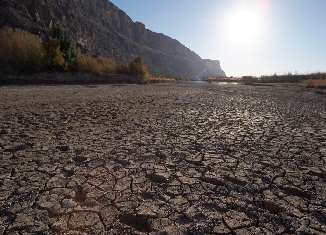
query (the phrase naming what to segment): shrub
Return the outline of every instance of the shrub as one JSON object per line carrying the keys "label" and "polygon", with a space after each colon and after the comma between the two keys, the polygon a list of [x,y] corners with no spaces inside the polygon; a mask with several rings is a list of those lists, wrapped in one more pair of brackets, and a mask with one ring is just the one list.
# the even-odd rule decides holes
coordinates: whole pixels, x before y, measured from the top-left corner
{"label": "shrub", "polygon": [[98,56],[96,60],[99,65],[101,73],[114,74],[116,71],[116,65],[115,61],[111,58],[104,57],[102,56]]}
{"label": "shrub", "polygon": [[43,57],[42,45],[42,41],[40,37],[23,30],[19,29],[15,29],[10,27],[5,27],[0,30],[0,69],[9,69],[17,71],[28,72],[34,72],[39,71],[43,69],[42,57]]}
{"label": "shrub", "polygon": [[268,76],[261,76],[260,79],[262,83],[299,83],[303,81],[308,80],[325,79],[326,77],[325,73],[320,73],[302,74],[298,74],[286,73],[288,74],[278,75],[276,74]]}
{"label": "shrub", "polygon": [[252,83],[259,82],[258,78],[253,76],[244,76],[241,78],[243,82],[248,83]]}
{"label": "shrub", "polygon": [[85,53],[81,53],[79,50],[77,57],[77,69],[78,71],[97,75],[104,74],[112,74],[116,73],[117,69],[116,63],[113,59],[102,56],[98,56],[97,58],[93,57],[89,52]]}
{"label": "shrub", "polygon": [[129,72],[128,70],[129,75],[137,76],[140,80],[140,82],[148,82],[150,75],[148,69],[146,65],[140,57],[137,57],[135,60],[130,62],[129,65]]}
{"label": "shrub", "polygon": [[119,74],[127,74],[129,73],[129,69],[127,65],[123,64],[119,64],[118,66],[117,64],[116,72]]}
{"label": "shrub", "polygon": [[79,72],[83,72],[97,75],[101,73],[100,67],[98,62],[97,61],[89,52],[85,53],[83,53],[79,52],[77,56],[77,69]]}
{"label": "shrub", "polygon": [[305,86],[308,87],[325,88],[326,88],[326,79],[307,79],[309,80],[305,80],[301,83]]}

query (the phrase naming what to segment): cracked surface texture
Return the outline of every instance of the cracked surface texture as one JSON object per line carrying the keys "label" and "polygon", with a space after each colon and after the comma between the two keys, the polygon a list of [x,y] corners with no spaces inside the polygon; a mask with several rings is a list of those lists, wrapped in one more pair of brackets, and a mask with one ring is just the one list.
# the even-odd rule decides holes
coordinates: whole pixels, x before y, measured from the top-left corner
{"label": "cracked surface texture", "polygon": [[326,234],[326,96],[315,94],[298,86],[260,86],[197,84],[154,85],[52,86],[24,86],[0,87],[1,108],[0,113],[0,234],[208,234]]}

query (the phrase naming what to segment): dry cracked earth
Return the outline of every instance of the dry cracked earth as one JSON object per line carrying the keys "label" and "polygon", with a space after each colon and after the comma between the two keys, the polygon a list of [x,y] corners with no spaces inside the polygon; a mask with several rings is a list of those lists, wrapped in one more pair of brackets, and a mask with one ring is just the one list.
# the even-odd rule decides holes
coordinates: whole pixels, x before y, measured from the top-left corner
{"label": "dry cracked earth", "polygon": [[14,86],[0,87],[1,116],[0,129],[0,234],[229,234],[326,234],[326,96],[314,93],[298,86],[257,86],[202,84],[165,84],[159,85],[47,86]]}

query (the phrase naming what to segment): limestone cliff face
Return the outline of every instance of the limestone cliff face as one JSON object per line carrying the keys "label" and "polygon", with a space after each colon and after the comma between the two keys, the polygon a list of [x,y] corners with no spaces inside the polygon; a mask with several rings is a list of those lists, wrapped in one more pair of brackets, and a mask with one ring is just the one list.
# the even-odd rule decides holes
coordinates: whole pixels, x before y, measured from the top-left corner
{"label": "limestone cliff face", "polygon": [[31,32],[44,36],[48,34],[51,28],[56,22],[60,22],[63,26],[69,30],[77,42],[79,46],[96,54],[102,54],[113,57],[119,62],[127,62],[133,59],[137,56],[141,56],[148,65],[151,73],[160,75],[181,76],[191,77],[203,75],[203,70],[207,74],[214,76],[225,76],[224,72],[221,68],[219,62],[206,60],[201,59],[197,54],[186,47],[176,40],[162,34],[153,32],[149,30],[141,23],[132,21],[130,17],[110,2],[106,0],[0,0],[0,27],[7,25],[13,27],[22,28]]}

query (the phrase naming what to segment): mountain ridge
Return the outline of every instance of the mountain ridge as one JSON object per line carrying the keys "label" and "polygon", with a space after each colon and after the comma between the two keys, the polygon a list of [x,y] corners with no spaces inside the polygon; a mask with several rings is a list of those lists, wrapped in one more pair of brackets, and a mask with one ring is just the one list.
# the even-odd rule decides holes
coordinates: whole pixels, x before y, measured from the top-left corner
{"label": "mountain ridge", "polygon": [[161,33],[157,33],[147,29],[143,23],[139,22],[133,22],[129,16],[109,1],[104,0],[3,0],[0,3],[0,28],[6,25],[17,28],[21,28],[44,37],[48,35],[52,26],[58,22],[70,32],[78,44],[80,48],[87,50],[96,55],[102,54],[114,58],[120,63],[126,63],[138,56],[142,57],[145,62],[148,66],[152,74],[168,76],[180,76],[184,77],[207,76],[225,76],[225,72],[221,69],[219,61],[209,60],[205,60],[175,39]]}

